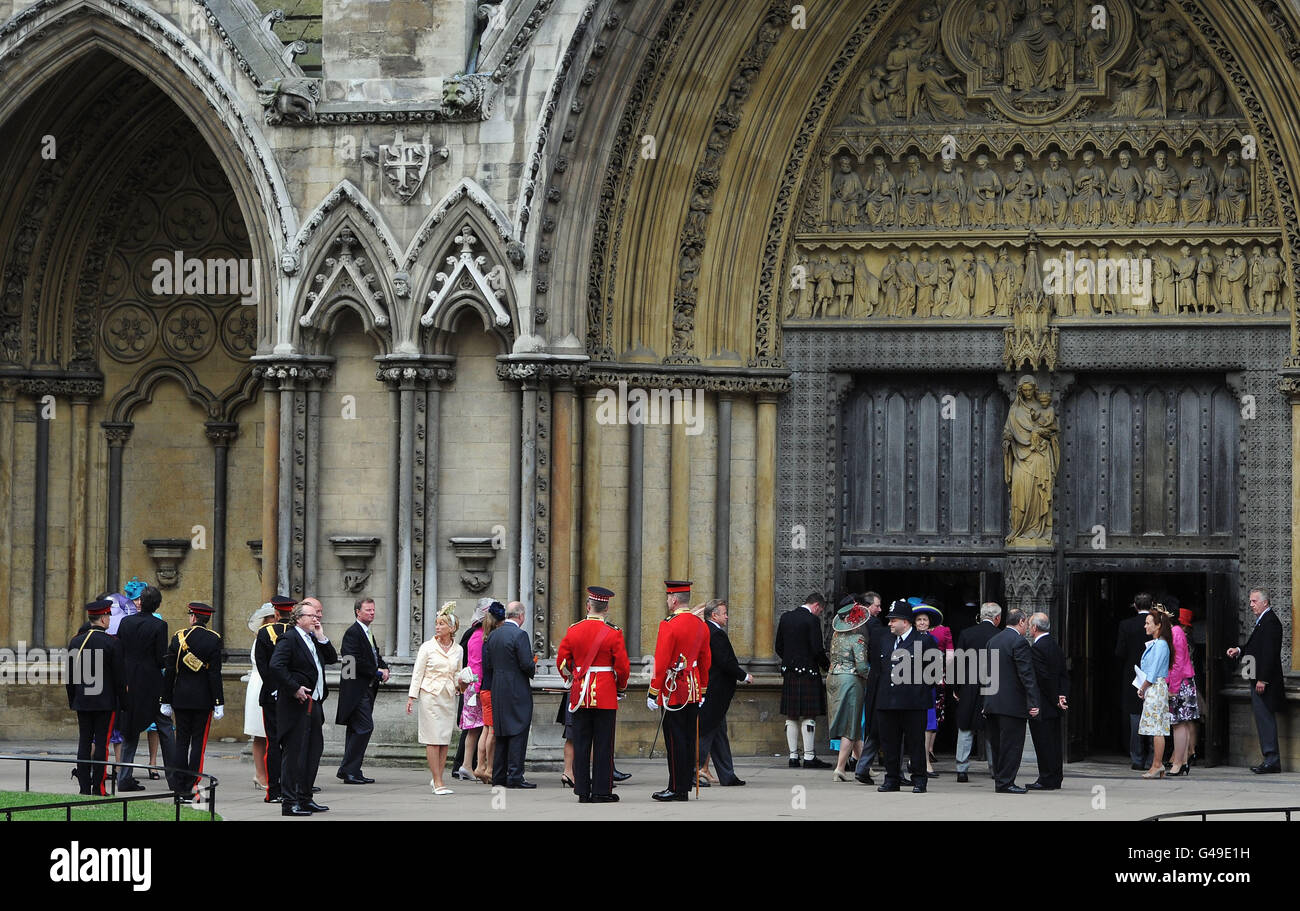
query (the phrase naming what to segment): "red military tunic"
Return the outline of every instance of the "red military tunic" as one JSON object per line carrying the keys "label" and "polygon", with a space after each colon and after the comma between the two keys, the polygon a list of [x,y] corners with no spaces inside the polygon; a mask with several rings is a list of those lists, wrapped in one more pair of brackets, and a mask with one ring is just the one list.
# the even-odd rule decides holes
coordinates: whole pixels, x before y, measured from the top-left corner
{"label": "red military tunic", "polygon": [[[621,631],[605,623],[603,617],[594,615],[570,626],[559,647],[557,655],[557,667],[562,676],[570,680],[569,706],[574,710],[583,708],[618,709],[618,695],[625,690],[630,676],[630,663]],[[592,656],[586,666],[580,663]]]}
{"label": "red military tunic", "polygon": [[[671,617],[660,624],[654,659],[654,671],[649,692],[650,697],[658,699],[662,706],[677,707],[702,701],[706,692],[711,657],[707,624],[685,607],[676,610]],[[663,692],[667,671],[679,665],[683,666],[676,678],[676,687],[670,692]]]}

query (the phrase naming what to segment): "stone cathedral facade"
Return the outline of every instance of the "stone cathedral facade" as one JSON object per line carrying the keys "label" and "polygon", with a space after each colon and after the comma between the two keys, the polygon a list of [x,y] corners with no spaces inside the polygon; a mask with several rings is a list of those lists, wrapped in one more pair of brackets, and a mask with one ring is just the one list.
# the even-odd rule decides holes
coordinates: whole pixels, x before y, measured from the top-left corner
{"label": "stone cathedral facade", "polygon": [[[375,597],[384,652],[409,664],[442,601],[524,600],[536,654],[551,659],[589,584],[608,585],[633,658],[652,651],[667,577],[694,579],[696,599],[728,598],[733,644],[760,679],[731,710],[738,752],[780,749],[775,620],[812,590],[933,596],[958,629],[982,600],[1047,610],[1075,665],[1070,758],[1119,752],[1121,673],[1113,661],[1114,624],[1140,589],[1195,610],[1212,761],[1252,760],[1256,746],[1246,691],[1221,652],[1249,631],[1248,589],[1266,588],[1291,644],[1300,363],[1296,327],[1300,11],[1284,0],[912,0],[795,4],[760,0],[337,0],[287,14],[252,0],[0,0],[0,592],[0,646],[63,646],[77,629],[83,602],[136,576],[161,587],[174,626],[186,600],[213,602],[230,654],[227,700],[242,698],[250,612],[275,591],[321,597],[332,637],[342,634],[360,592]],[[71,724],[52,689],[0,687],[0,738],[47,736]],[[393,705],[379,710],[378,748],[402,756],[415,740]],[[632,706],[621,718],[620,750],[648,748],[654,719]],[[555,696],[539,689],[535,747],[550,756]],[[1297,755],[1290,715],[1282,728],[1287,763]],[[215,734],[240,736],[238,711]]]}

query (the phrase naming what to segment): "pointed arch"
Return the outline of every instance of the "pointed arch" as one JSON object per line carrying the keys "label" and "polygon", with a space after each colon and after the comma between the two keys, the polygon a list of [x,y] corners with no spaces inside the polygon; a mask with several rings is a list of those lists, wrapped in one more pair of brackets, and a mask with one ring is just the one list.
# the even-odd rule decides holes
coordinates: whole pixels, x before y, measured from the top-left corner
{"label": "pointed arch", "polygon": [[162,360],[157,360],[143,366],[125,387],[114,397],[108,409],[109,423],[130,423],[136,410],[142,405],[151,402],[157,387],[163,380],[170,379],[180,384],[187,398],[204,410],[209,421],[222,419],[223,402],[201,383],[191,367],[185,364]]}

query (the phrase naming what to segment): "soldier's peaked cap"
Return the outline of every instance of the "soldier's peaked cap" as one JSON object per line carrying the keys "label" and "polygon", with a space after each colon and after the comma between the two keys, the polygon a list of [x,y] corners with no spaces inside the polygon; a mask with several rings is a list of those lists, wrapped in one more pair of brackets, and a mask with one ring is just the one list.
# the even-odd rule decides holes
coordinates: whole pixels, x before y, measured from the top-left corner
{"label": "soldier's peaked cap", "polygon": [[100,599],[86,604],[84,609],[90,616],[101,616],[111,612],[113,605],[112,601],[105,599]]}
{"label": "soldier's peaked cap", "polygon": [[296,606],[297,601],[290,596],[276,594],[269,601],[277,611],[290,611]]}
{"label": "soldier's peaked cap", "polygon": [[689,594],[691,590],[692,582],[688,581],[669,580],[665,580],[666,594],[684,593]]}
{"label": "soldier's peaked cap", "polygon": [[588,598],[593,601],[608,603],[615,593],[609,589],[599,586],[589,586],[587,589]]}
{"label": "soldier's peaked cap", "polygon": [[215,608],[207,604],[200,602],[190,602],[188,605],[188,610],[195,614],[203,616],[210,616],[215,612]]}

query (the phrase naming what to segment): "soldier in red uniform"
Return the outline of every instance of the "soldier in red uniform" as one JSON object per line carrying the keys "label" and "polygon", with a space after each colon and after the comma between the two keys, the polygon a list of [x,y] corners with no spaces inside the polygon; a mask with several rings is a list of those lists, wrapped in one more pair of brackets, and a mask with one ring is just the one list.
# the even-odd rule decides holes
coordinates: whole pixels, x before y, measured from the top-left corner
{"label": "soldier in red uniform", "polygon": [[588,591],[588,617],[569,628],[558,649],[557,664],[559,672],[569,683],[568,707],[572,715],[574,754],[574,787],[580,803],[619,801],[613,792],[615,722],[618,700],[622,698],[630,676],[630,663],[621,631],[604,621],[614,592],[603,587],[591,586]]}
{"label": "soldier in red uniform", "polygon": [[698,752],[698,710],[705,697],[710,663],[709,635],[707,625],[690,611],[689,604],[691,583],[687,581],[665,581],[670,616],[660,624],[654,659],[654,672],[646,704],[652,710],[664,708],[663,726],[670,775],[668,788],[651,796],[660,801],[687,800],[695,777]]}

